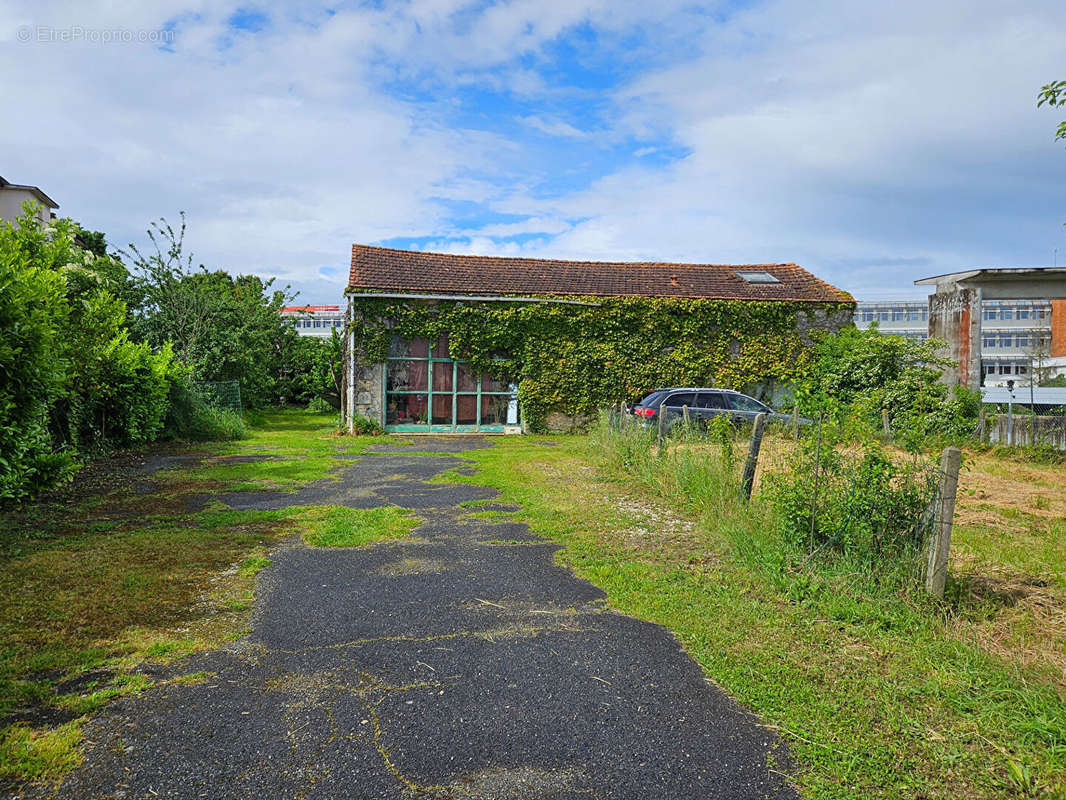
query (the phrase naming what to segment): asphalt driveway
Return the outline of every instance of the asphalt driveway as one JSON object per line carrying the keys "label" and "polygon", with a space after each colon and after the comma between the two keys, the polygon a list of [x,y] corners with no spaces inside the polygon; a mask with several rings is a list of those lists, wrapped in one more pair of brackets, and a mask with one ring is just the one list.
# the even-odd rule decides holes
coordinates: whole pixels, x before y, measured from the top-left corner
{"label": "asphalt driveway", "polygon": [[400,446],[384,446],[345,465],[340,482],[320,481],[297,493],[259,492],[222,495],[219,499],[236,508],[270,508],[317,503],[365,508],[389,504],[411,509],[426,521],[409,538],[359,549],[314,549],[295,542],[281,548],[259,578],[257,607],[250,634],[226,649],[181,661],[179,672],[196,678],[116,701],[85,725],[86,762],[59,786],[56,797],[85,798],[566,798],[796,798],[783,773],[788,756],[774,735],[708,681],[667,630],[608,610],[600,590],[553,563],[556,544],[537,538],[522,524],[464,517],[463,501],[493,498],[493,490],[425,481],[465,463],[448,453],[492,444],[487,439],[419,439],[418,450],[437,450],[441,456],[406,455]]}

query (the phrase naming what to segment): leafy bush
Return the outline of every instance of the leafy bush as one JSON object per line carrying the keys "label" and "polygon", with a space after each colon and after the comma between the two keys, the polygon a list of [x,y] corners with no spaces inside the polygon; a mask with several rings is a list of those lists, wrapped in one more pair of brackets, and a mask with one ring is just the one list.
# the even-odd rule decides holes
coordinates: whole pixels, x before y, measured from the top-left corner
{"label": "leafy bush", "polygon": [[355,415],[353,418],[351,434],[358,435],[376,436],[384,434],[384,429],[376,421],[360,415]]}
{"label": "leafy bush", "polygon": [[948,387],[939,380],[946,362],[936,354],[940,343],[935,340],[915,341],[898,336],[882,335],[874,326],[864,331],[849,327],[819,338],[813,349],[811,361],[800,377],[796,395],[801,412],[812,417],[834,414],[839,422],[849,410],[861,416],[867,425],[876,427],[882,425],[882,412],[887,411],[892,430],[900,433],[911,448],[930,437],[952,439],[973,436],[980,407],[980,393],[961,387]]}
{"label": "leafy bush", "polygon": [[68,370],[61,345],[68,310],[64,300],[65,283],[59,269],[75,255],[69,240],[47,236],[38,218],[29,208],[17,225],[0,221],[0,393],[0,501],[16,500],[51,484],[71,472],[73,461],[65,454],[54,452],[48,424],[48,413],[56,398],[62,393]]}
{"label": "leafy bush", "polygon": [[810,435],[803,440],[792,470],[771,477],[765,491],[776,510],[781,533],[785,540],[810,551],[830,549],[862,562],[892,564],[915,553],[923,543],[932,518],[926,513],[935,491],[935,472],[929,464],[910,459],[901,462],[891,459],[878,442],[869,441],[857,449],[846,449],[831,436],[821,441]]}
{"label": "leafy bush", "polygon": [[281,375],[278,385],[279,398],[287,402],[312,404],[323,411],[336,411],[340,406],[343,342],[337,330],[333,329],[328,339],[298,336],[287,342],[282,356]]}
{"label": "leafy bush", "polygon": [[306,410],[311,413],[328,413],[336,411],[333,405],[322,397],[312,397],[308,403]]}
{"label": "leafy bush", "polygon": [[169,404],[170,379],[168,374],[172,355],[168,346],[156,354],[146,344],[130,342],[124,330],[104,345],[91,362],[83,367],[76,383],[72,388],[67,417],[70,440],[82,454],[89,455],[117,447],[122,448],[138,446],[155,440],[162,431]]}

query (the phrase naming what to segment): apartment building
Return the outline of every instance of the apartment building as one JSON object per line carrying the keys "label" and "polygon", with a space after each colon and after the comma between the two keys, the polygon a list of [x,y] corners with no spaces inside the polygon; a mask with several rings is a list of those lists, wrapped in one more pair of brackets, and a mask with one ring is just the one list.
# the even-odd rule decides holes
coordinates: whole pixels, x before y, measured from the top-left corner
{"label": "apartment building", "polygon": [[345,323],[345,313],[339,305],[308,305],[286,307],[282,309],[280,313],[283,318],[291,319],[298,334],[303,336],[330,338],[332,330],[336,329],[339,334],[343,334]]}
{"label": "apartment building", "polygon": [[[981,354],[983,382],[987,386],[1004,386],[1009,379],[1021,384],[1028,384],[1034,372],[1038,381],[1061,359],[1052,359],[1052,304],[1050,300],[984,300],[981,305]],[[929,310],[927,301],[861,302],[857,303],[854,321],[858,328],[865,329],[875,322],[881,332],[919,340],[928,339]]]}

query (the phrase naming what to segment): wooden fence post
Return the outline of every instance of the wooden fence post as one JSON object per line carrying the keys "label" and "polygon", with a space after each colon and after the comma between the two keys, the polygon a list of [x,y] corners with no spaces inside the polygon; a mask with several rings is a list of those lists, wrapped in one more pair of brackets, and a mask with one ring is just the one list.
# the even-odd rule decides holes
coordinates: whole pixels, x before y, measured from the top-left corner
{"label": "wooden fence post", "polygon": [[665,402],[659,406],[657,425],[657,429],[658,441],[661,447],[664,441],[664,427],[666,411]]}
{"label": "wooden fence post", "polygon": [[943,598],[944,594],[959,473],[961,462],[961,450],[956,447],[946,447],[942,453],[939,487],[936,500],[939,513],[934,517],[932,534],[929,544],[925,586],[927,593],[939,599]]}
{"label": "wooden fence post", "polygon": [[883,433],[886,438],[890,437],[891,433],[890,421],[889,417],[889,413],[887,409],[882,409],[882,419]]}
{"label": "wooden fence post", "polygon": [[799,420],[798,403],[794,403],[794,406],[792,410],[792,420],[791,422],[792,434],[794,438],[798,438],[799,424]]}
{"label": "wooden fence post", "polygon": [[978,442],[982,444],[986,441],[986,437],[987,421],[985,407],[982,405],[979,412],[978,427],[977,433],[978,437]]}
{"label": "wooden fence post", "polygon": [[766,421],[767,413],[758,413],[755,418],[749,449],[749,453],[744,468],[741,486],[741,498],[745,501],[750,500]]}
{"label": "wooden fence post", "polygon": [[687,434],[690,424],[690,414],[688,405],[682,405],[682,414],[685,432]]}

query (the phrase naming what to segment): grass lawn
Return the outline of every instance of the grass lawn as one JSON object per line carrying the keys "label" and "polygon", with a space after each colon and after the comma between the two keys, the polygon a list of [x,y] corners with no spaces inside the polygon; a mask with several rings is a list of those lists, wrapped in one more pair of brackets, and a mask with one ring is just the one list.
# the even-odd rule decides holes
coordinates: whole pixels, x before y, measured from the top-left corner
{"label": "grass lawn", "polygon": [[[656,491],[604,466],[603,455],[586,437],[499,437],[492,448],[462,454],[481,470],[476,475],[447,474],[440,479],[492,486],[522,509],[514,514],[470,506],[470,516],[526,521],[535,532],[563,544],[556,558],[604,589],[613,608],[671,628],[710,678],[780,733],[794,756],[793,778],[805,796],[823,798],[1062,797],[1066,773],[1066,591],[1064,537],[1066,469],[1009,462],[972,454],[961,479],[948,603],[936,604],[821,570],[784,565],[764,544],[765,508],[757,501],[740,513],[726,505],[695,504],[682,492]],[[0,782],[56,777],[78,764],[81,721],[115,695],[154,689],[141,667],[228,642],[245,631],[257,571],[269,565],[270,551],[283,541],[323,546],[356,546],[409,533],[418,520],[397,507],[362,511],[323,507],[240,513],[215,503],[194,514],[184,510],[188,494],[236,489],[291,489],[321,477],[380,438],[336,438],[330,417],[290,411],[266,415],[248,440],[199,448],[199,459],[150,476],[159,486],[143,488],[136,458],[111,458],[84,472],[72,491],[0,517]],[[184,455],[182,449],[160,446],[152,454]]]}
{"label": "grass lawn", "polygon": [[[1061,467],[1017,467],[985,457],[971,458],[962,483],[950,602],[939,605],[902,595],[894,596],[814,570],[782,569],[767,551],[751,544],[762,512],[757,503],[741,517],[723,508],[697,508],[680,496],[654,496],[624,476],[606,474],[599,455],[583,437],[557,438],[550,447],[536,437],[501,439],[495,448],[465,454],[482,469],[476,476],[448,475],[446,479],[494,486],[523,509],[513,516],[565,546],[557,558],[606,591],[613,608],[669,627],[710,678],[782,734],[795,758],[794,780],[806,796],[822,798],[1062,797],[1066,780],[1066,681],[1062,670],[1063,556],[1062,516],[1053,513],[1064,496],[1066,473]],[[978,526],[967,516],[995,470],[1027,485],[1022,517],[1016,516],[1013,489],[990,498],[996,514],[1015,521],[1021,534],[1012,541],[991,517]],[[1028,501],[1037,472],[1052,505],[1040,508]],[[1028,603],[1024,592],[1003,595],[1003,586],[1036,586],[1040,602]]]}
{"label": "grass lawn", "polygon": [[[269,551],[283,540],[303,535],[310,544],[355,546],[409,531],[418,521],[396,509],[375,510],[381,519],[365,520],[350,509],[320,506],[279,511],[233,511],[215,502],[196,514],[185,511],[186,497],[196,493],[269,488],[290,489],[326,476],[332,468],[381,439],[336,437],[333,416],[289,411],[265,414],[245,441],[196,446],[194,462],[144,476],[137,454],[119,454],[87,467],[68,491],[0,516],[0,729],[0,783],[56,777],[77,764],[83,717],[116,696],[150,689],[152,681],[141,673],[141,665],[164,662],[197,650],[215,648],[243,634],[254,597],[254,574],[270,564]],[[161,444],[142,454],[185,457],[191,449]],[[158,486],[142,486],[146,477]]]}

